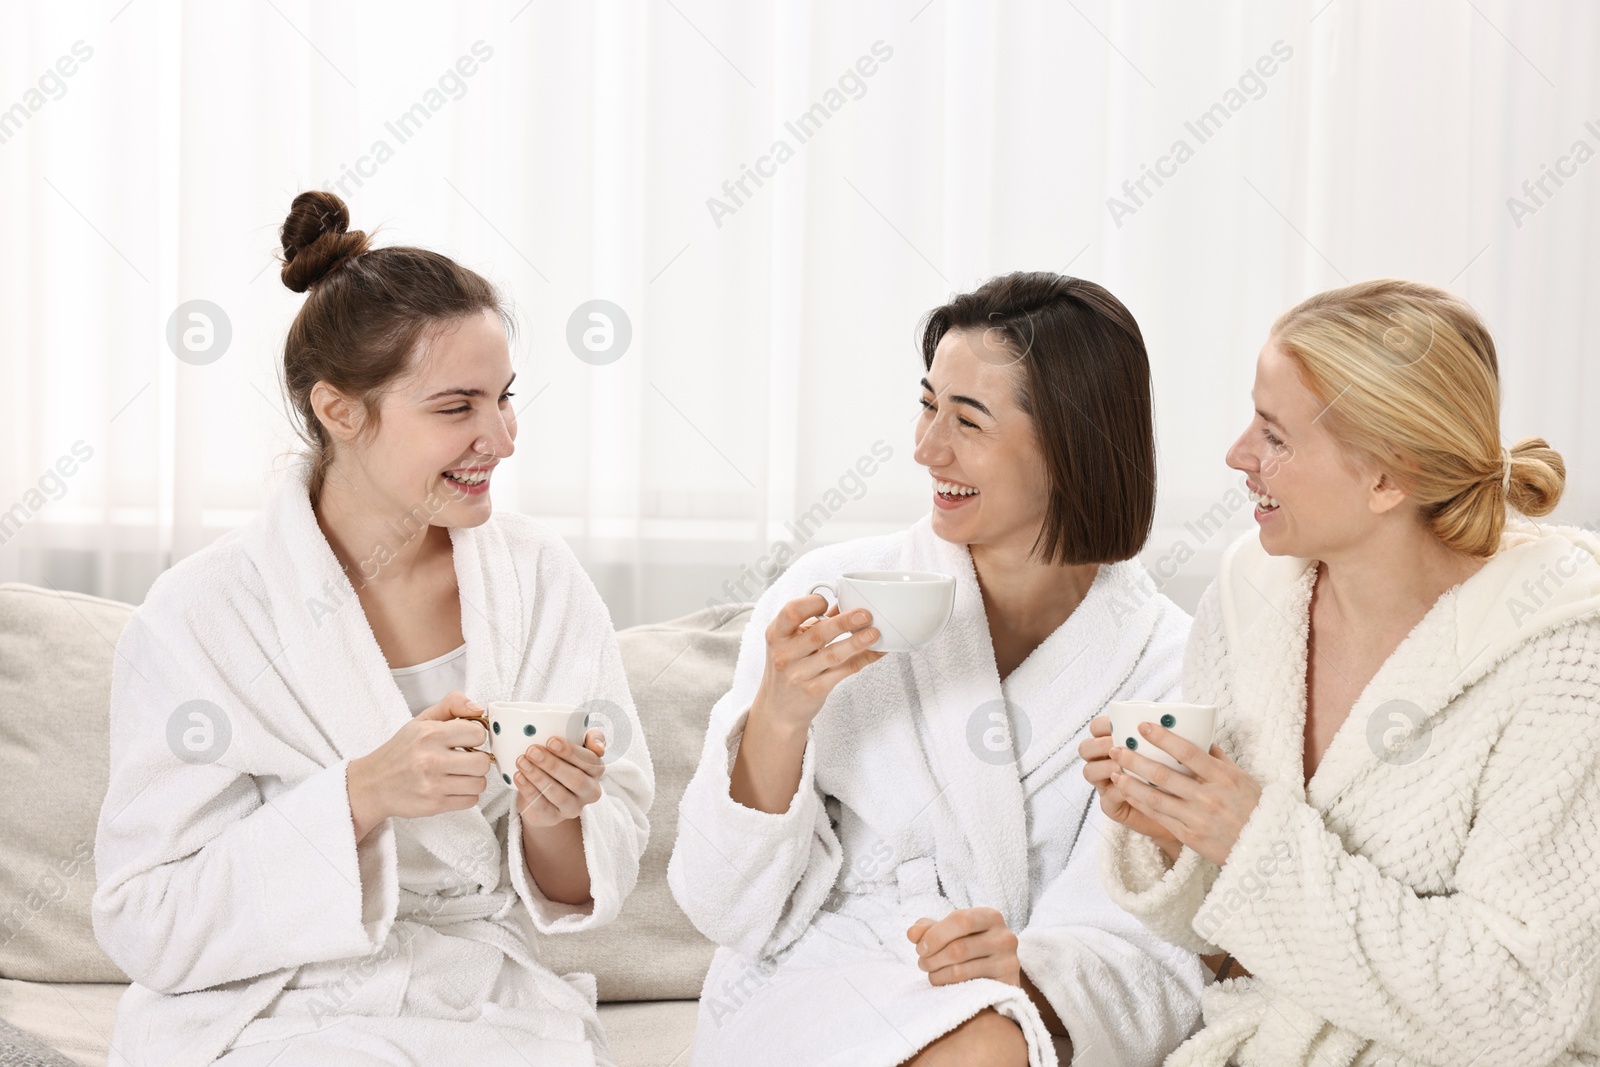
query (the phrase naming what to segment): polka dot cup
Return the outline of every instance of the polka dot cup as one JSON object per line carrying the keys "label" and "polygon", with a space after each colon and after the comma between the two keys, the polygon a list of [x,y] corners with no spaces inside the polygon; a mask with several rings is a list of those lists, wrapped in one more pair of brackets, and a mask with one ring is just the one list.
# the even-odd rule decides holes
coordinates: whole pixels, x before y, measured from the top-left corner
{"label": "polka dot cup", "polygon": [[493,701],[488,704],[486,715],[475,720],[482,722],[487,719],[492,764],[489,776],[512,786],[517,761],[531,746],[544,744],[554,737],[561,736],[575,747],[582,746],[586,728],[586,713],[570,705],[548,703]]}
{"label": "polka dot cup", "polygon": [[[1109,702],[1107,711],[1111,725],[1111,735],[1115,745],[1128,748],[1191,777],[1192,773],[1138,732],[1139,723],[1150,722],[1161,725],[1208,752],[1214,741],[1216,706],[1170,702],[1132,701]],[[1142,781],[1148,781],[1141,776],[1134,775]]]}

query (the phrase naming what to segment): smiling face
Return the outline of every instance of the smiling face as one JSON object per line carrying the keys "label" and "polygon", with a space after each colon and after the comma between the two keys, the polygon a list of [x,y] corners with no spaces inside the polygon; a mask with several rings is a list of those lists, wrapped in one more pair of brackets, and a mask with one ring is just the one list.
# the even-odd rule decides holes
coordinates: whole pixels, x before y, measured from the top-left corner
{"label": "smiling face", "polygon": [[1247,429],[1227,451],[1227,465],[1247,475],[1263,547],[1269,554],[1328,560],[1364,544],[1405,497],[1388,478],[1353,456],[1332,436],[1321,417],[1327,407],[1306,385],[1296,363],[1269,339],[1259,354],[1252,396],[1256,413]]}
{"label": "smiling face", "polygon": [[365,439],[340,442],[339,469],[353,468],[366,484],[363,496],[385,512],[421,510],[433,526],[472,528],[491,516],[491,473],[497,462],[513,454],[516,424],[509,386],[514,377],[505,330],[494,312],[485,311],[449,325],[429,339],[415,368],[395,381],[380,400],[377,431]]}
{"label": "smiling face", "polygon": [[1017,391],[1022,370],[1016,353],[1000,341],[999,331],[951,330],[940,339],[920,395],[923,409],[915,430],[915,461],[928,468],[933,479],[933,533],[954,544],[1010,544],[1025,553],[1034,545],[1044,520],[1048,478],[1031,419],[1017,405]]}

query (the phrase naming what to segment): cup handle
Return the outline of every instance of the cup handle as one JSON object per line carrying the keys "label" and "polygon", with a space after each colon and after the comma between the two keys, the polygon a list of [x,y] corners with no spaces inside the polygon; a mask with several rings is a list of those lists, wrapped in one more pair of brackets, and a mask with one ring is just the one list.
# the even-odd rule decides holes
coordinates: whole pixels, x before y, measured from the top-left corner
{"label": "cup handle", "polygon": [[[486,732],[485,745],[489,745],[492,740],[492,730],[486,715],[456,717],[460,719],[477,722],[484,727]],[[491,749],[484,749],[480,746],[475,746],[475,750],[484,751],[489,755],[492,765],[498,763]]]}
{"label": "cup handle", "polygon": [[818,589],[826,589],[836,603],[838,600],[838,595],[832,584],[825,582],[814,584],[809,591],[810,594],[815,595]]}

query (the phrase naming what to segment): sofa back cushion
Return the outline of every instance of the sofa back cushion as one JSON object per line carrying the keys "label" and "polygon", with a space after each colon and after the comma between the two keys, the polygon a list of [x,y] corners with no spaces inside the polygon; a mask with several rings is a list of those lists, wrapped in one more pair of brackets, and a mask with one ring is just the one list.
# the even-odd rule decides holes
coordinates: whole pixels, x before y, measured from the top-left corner
{"label": "sofa back cushion", "polygon": [[720,612],[710,608],[667,622],[636,626],[617,632],[620,652],[653,762],[656,790],[649,816],[650,838],[642,860],[638,883],[614,922],[600,929],[547,938],[539,943],[540,958],[558,972],[587,971],[596,975],[599,998],[604,1001],[698,998],[715,947],[694,928],[671,896],[665,872],[676,837],[681,799],[700,757],[712,705],[731,687],[740,639],[750,615],[751,604]]}
{"label": "sofa back cushion", "polygon": [[[133,608],[123,603],[16,583],[0,583],[0,810],[8,816],[0,821],[0,978],[56,982],[125,982],[129,980],[94,940],[90,908],[95,882],[92,845],[108,778],[108,705],[115,644]],[[638,626],[618,632],[619,647],[657,776],[650,837],[637,885],[615,922],[599,930],[540,939],[539,954],[558,974],[578,970],[595,973],[600,999],[608,1001],[695,998],[714,951],[673,902],[665,880],[682,794],[697,764],[712,704],[729,688],[749,605],[717,611],[709,608],[669,622]]]}
{"label": "sofa back cushion", "polygon": [[133,607],[119,602],[16,583],[0,584],[0,812],[7,814],[0,822],[0,977],[38,981],[121,982],[128,980],[94,940],[89,904],[96,886],[93,853],[96,826],[108,779],[108,708],[114,647]]}

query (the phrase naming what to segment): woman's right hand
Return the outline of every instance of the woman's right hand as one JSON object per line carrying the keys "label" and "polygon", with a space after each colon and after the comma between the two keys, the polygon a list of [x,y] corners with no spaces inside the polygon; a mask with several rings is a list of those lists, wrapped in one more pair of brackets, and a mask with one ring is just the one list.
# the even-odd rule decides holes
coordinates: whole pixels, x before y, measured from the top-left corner
{"label": "woman's right hand", "polygon": [[1080,755],[1084,762],[1084,776],[1097,791],[1102,809],[1109,818],[1155,841],[1169,858],[1176,860],[1182,849],[1181,843],[1162,826],[1133,807],[1112,779],[1113,773],[1122,770],[1111,758],[1113,743],[1109,716],[1099,716],[1090,723],[1090,737],[1080,743]]}
{"label": "woman's right hand", "polygon": [[[849,616],[840,616],[837,607],[818,617],[828,607],[825,597],[813,594],[790,601],[779,611],[766,630],[767,654],[764,674],[751,705],[730,777],[730,796],[736,802],[768,813],[786,812],[799,786],[808,729],[836,684],[887,654],[865,648],[879,638],[868,611],[852,611]],[[849,635],[831,645],[842,634]]]}
{"label": "woman's right hand", "polygon": [[474,717],[484,715],[483,709],[459,691],[453,691],[438,703],[419,712],[382,745],[367,755],[351,761],[347,774],[347,786],[358,843],[376,825],[389,816],[414,818],[474,807],[486,786],[490,761],[488,752],[473,747],[485,743],[486,730]]}
{"label": "woman's right hand", "polygon": [[[759,714],[784,729],[805,733],[835,686],[888,653],[866,649],[879,638],[879,631],[871,625],[871,613],[859,608],[844,617],[818,593],[788,601],[766,629],[767,656],[764,675],[752,704],[752,716]],[[832,644],[842,634],[852,635]]]}

